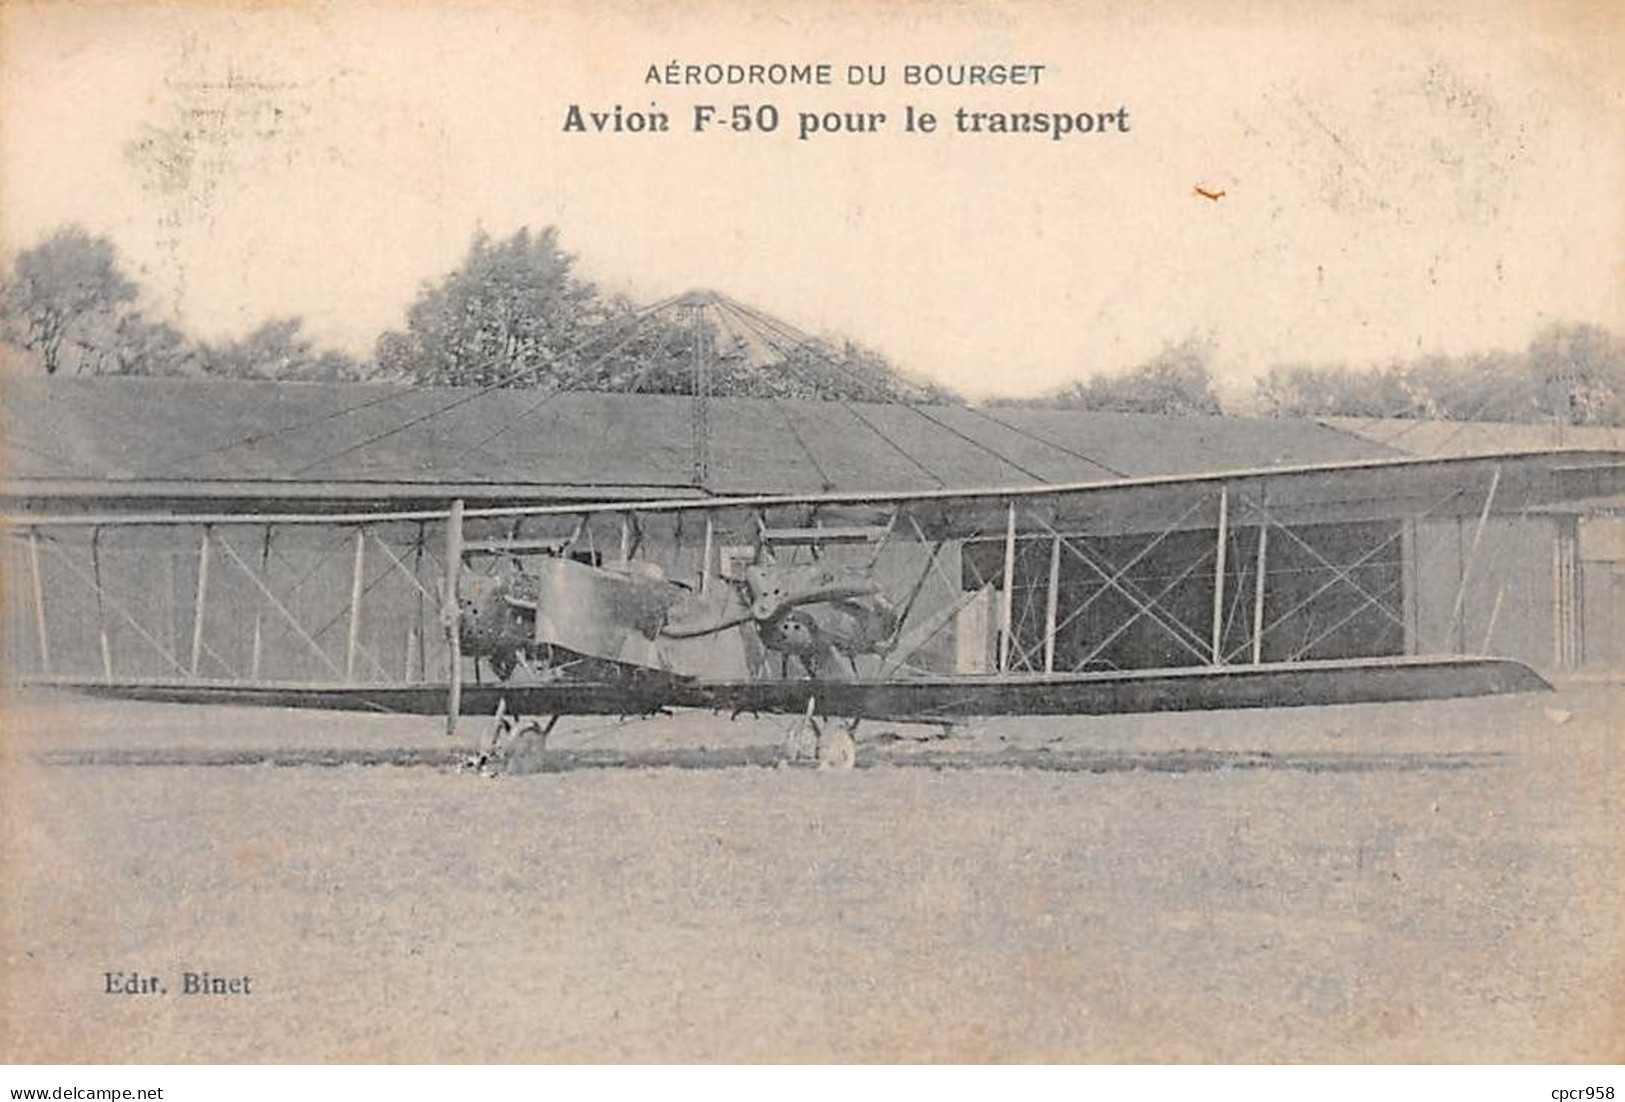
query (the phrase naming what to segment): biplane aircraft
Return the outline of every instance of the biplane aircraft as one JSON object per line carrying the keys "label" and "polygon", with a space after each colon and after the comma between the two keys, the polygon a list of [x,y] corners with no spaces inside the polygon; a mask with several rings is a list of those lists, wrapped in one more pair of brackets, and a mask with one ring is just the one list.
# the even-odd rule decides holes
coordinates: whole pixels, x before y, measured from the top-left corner
{"label": "biplane aircraft", "polygon": [[[452,733],[461,714],[495,717],[488,739],[511,738],[525,716],[540,739],[562,715],[648,715],[677,707],[790,716],[820,738],[849,739],[862,719],[950,724],[974,717],[1252,708],[1431,699],[1549,689],[1526,664],[1477,654],[1458,631],[1460,654],[1407,654],[1399,549],[1417,518],[1453,519],[1469,540],[1450,619],[1458,622],[1489,518],[1619,491],[1625,455],[1569,450],[1451,459],[1398,458],[1088,482],[887,493],[844,492],[588,502],[353,513],[24,513],[4,518],[12,536],[27,543],[41,656],[50,652],[39,580],[41,554],[59,556],[94,595],[103,669],[79,674],[44,669],[28,681],[124,700],[443,714]],[[181,531],[197,556],[189,649],[158,639],[134,596],[122,596],[106,564],[117,547]],[[319,627],[297,598],[299,563],[348,566],[351,601]],[[1329,514],[1363,523],[1363,543],[1336,555],[1308,526]],[[110,624],[145,642],[142,662],[110,659]],[[387,619],[405,654],[381,654],[385,634],[361,630]],[[348,624],[342,654],[321,638],[340,622]],[[1364,617],[1374,625],[1350,648],[1345,626]],[[1124,659],[1127,637],[1141,637],[1137,665]],[[1346,644],[1329,656],[1321,645],[1341,632]],[[1271,556],[1299,564],[1294,580]]]}

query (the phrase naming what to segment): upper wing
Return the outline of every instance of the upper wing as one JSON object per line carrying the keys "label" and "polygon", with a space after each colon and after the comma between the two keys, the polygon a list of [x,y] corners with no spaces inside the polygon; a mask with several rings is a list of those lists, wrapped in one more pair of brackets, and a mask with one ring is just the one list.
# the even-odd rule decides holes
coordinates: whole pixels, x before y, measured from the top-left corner
{"label": "upper wing", "polygon": [[[963,538],[1003,533],[1012,508],[1020,510],[1019,528],[1052,526],[1080,536],[1211,526],[1210,507],[1224,490],[1235,500],[1256,502],[1282,525],[1413,517],[1422,514],[1443,517],[1517,512],[1625,492],[1625,451],[1567,450],[1466,457],[1383,459],[1073,483],[954,488],[907,492],[839,492],[596,503],[591,510],[624,514],[702,512],[723,518],[731,511],[749,512],[770,524],[801,524],[812,511],[826,524],[874,517],[876,509],[907,517],[933,538]],[[583,505],[470,509],[468,517],[580,515]]]}
{"label": "upper wing", "polygon": [[[933,537],[965,537],[1003,532],[1009,506],[1017,505],[1030,517],[1082,535],[1205,526],[1206,520],[1188,517],[1224,490],[1261,501],[1281,524],[1399,518],[1425,513],[1440,516],[1474,516],[1486,507],[1496,513],[1510,513],[1625,492],[1625,451],[1569,449],[1461,457],[1380,459],[1064,483],[1037,483],[908,491],[836,491],[819,493],[578,500],[567,503],[467,509],[467,519],[704,513],[723,516],[735,510],[769,523],[801,524],[813,510],[825,525],[853,516],[884,522],[886,513],[908,515]],[[223,512],[73,512],[50,515],[31,511],[0,516],[0,523],[18,527],[269,523],[282,524],[364,524],[445,520],[446,508],[397,511],[300,513],[286,510],[274,487],[266,487],[265,500],[279,503],[275,510],[240,508]]]}

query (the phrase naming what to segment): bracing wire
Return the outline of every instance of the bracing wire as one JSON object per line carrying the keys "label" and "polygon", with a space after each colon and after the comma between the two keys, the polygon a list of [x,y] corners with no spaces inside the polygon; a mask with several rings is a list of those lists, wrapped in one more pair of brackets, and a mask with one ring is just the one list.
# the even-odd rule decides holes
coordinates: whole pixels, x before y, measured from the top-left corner
{"label": "bracing wire", "polygon": [[[541,365],[528,365],[503,376],[496,381],[461,395],[429,411],[397,423],[390,428],[367,436],[341,449],[318,458],[296,469],[293,474],[304,474],[317,467],[348,455],[443,415],[488,395],[534,372]],[[598,364],[593,359],[556,384],[549,398],[567,389],[582,378]],[[649,314],[664,308],[677,300],[675,296],[639,309],[632,316],[634,326],[641,325]],[[566,352],[566,356],[585,347],[600,336],[596,333]]]}
{"label": "bracing wire", "polygon": [[[652,306],[649,310],[639,312],[634,323],[620,340],[582,364],[572,376],[570,381],[578,381],[636,338],[655,310]],[[516,416],[470,446],[474,448],[482,448],[514,428],[530,417],[542,407],[558,397],[569,388],[566,381],[533,401]],[[634,391],[653,368],[652,363],[644,368],[634,380],[629,392]]]}
{"label": "bracing wire", "polygon": [[[837,402],[856,420],[865,428],[881,439],[887,446],[908,461],[928,478],[939,486],[947,486],[945,481],[910,452],[903,448],[885,432],[877,426],[848,401],[838,398]],[[756,333],[765,340],[773,350],[782,353],[770,331],[766,332],[759,328],[755,328]],[[740,320],[754,327],[761,325],[747,314],[742,314]],[[814,466],[818,467],[815,459]]]}
{"label": "bracing wire", "polygon": [[[920,407],[918,403],[905,400],[899,404],[875,381],[865,377],[829,354],[821,342],[785,323],[762,313],[754,308],[719,295],[720,302],[777,335],[780,341],[789,341],[792,347],[804,349],[824,361],[827,365],[866,388],[883,400],[902,405],[940,429],[986,452],[1007,465],[1038,482],[1049,481],[986,443],[954,427]],[[1094,457],[1067,447],[968,406],[962,406],[965,410],[1017,434],[1091,464],[1117,477],[1129,477],[1126,473],[1116,469]]]}
{"label": "bracing wire", "polygon": [[1117,477],[1124,478],[1131,477],[1128,473],[1113,467],[1096,457],[1061,444],[1047,437],[1009,422],[982,409],[966,406],[967,411],[1017,434],[1070,456],[1087,462]]}
{"label": "bracing wire", "polygon": [[[421,388],[402,386],[358,402],[314,416],[255,431],[227,442],[168,460],[170,465],[185,464],[302,431],[383,405],[422,394]],[[415,424],[498,389],[511,385],[541,369],[543,363],[528,363],[426,415],[410,420]],[[601,339],[602,334],[595,331],[560,354],[567,357]],[[676,300],[676,295],[634,312],[634,323],[640,323],[646,314],[663,308]],[[482,369],[496,363],[501,357],[494,356],[478,362],[476,369]],[[295,473],[302,473],[308,466]]]}

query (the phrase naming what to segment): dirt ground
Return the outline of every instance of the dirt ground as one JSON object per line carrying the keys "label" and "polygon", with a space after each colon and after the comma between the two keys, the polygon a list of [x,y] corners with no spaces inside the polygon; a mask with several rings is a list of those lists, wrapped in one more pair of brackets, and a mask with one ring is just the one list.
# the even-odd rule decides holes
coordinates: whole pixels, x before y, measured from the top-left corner
{"label": "dirt ground", "polygon": [[[0,982],[0,1060],[61,1062],[312,1061],[1613,1061],[1625,1056],[1619,687],[1573,684],[1556,694],[1490,700],[1108,719],[1002,720],[954,733],[873,725],[864,730],[855,772],[774,766],[784,724],[694,715],[625,724],[585,721],[560,728],[547,772],[494,779],[456,770],[457,753],[429,720],[13,699],[3,758],[5,976]],[[181,995],[185,971],[252,979],[249,995]],[[106,994],[107,972],[159,975],[163,995]]]}

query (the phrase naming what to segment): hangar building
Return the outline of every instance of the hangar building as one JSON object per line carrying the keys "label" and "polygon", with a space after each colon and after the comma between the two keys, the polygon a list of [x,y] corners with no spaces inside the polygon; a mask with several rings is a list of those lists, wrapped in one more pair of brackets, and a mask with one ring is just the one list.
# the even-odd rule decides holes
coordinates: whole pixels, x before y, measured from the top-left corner
{"label": "hangar building", "polygon": [[[18,380],[7,387],[2,404],[9,459],[0,493],[7,514],[326,513],[490,505],[652,500],[724,495],[1022,487],[1391,458],[1408,454],[1411,437],[1385,441],[1370,426],[1274,419],[1164,417],[1079,411],[757,399],[712,399],[704,487],[695,485],[692,401],[680,396],[108,378]],[[1235,606],[1222,622],[1222,651],[1235,661],[1426,653],[1495,653],[1553,672],[1618,653],[1586,632],[1612,614],[1588,610],[1579,510],[1492,516],[1475,557],[1473,518],[1372,519],[1331,508],[1297,517],[1270,544],[1263,582],[1274,611],[1258,641],[1243,596],[1258,589],[1259,529],[1244,513],[1230,520],[1223,592]],[[197,624],[207,562],[186,530],[83,528],[74,540],[33,531],[21,520],[8,539],[6,653],[12,670],[161,676],[144,651],[183,656]],[[348,631],[365,659],[349,676],[429,678],[439,658],[420,567],[434,538],[406,530],[370,575],[366,622],[347,626],[345,608],[363,576],[359,535],[352,574],[348,537],[338,526],[289,542],[234,537],[213,547],[251,569],[255,556],[295,614],[279,649],[273,624],[217,624],[201,673],[312,676],[308,658]],[[1160,600],[1172,624],[1142,615],[1107,592],[1054,639],[1057,668],[1140,668],[1197,662],[1181,633],[1203,635],[1219,581],[1209,562],[1217,530],[1200,522],[1149,544],[1146,533],[1125,530],[1085,535],[1090,554]],[[925,600],[955,609],[952,627],[923,658],[933,669],[972,672],[990,668],[1002,541],[966,540],[951,549]],[[1042,593],[1052,569],[1048,541],[1022,539],[1013,570],[1014,654],[1029,665],[1040,649]],[[1067,560],[1057,582],[1077,602],[1103,587],[1100,569]],[[696,535],[677,526],[647,536],[664,544],[668,562],[696,566]],[[216,565],[210,616],[231,619],[230,570]]]}

